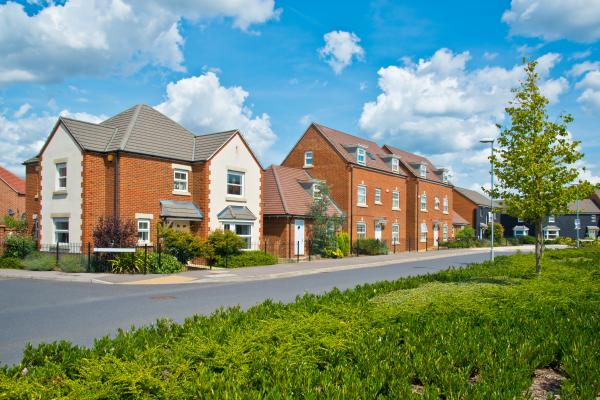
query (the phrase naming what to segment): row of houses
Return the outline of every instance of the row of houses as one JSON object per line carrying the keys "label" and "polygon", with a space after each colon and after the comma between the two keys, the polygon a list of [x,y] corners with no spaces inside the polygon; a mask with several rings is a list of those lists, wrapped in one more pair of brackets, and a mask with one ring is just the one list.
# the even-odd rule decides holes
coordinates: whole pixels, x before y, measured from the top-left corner
{"label": "row of houses", "polygon": [[458,229],[471,224],[482,237],[489,217],[489,201],[476,192],[454,187],[449,180],[448,169],[436,167],[426,158],[389,145],[380,146],[374,142],[314,123],[310,125],[280,165],[263,168],[241,133],[237,130],[197,135],[147,105],[137,105],[97,124],[60,117],[37,156],[26,161],[25,207],[32,231],[40,243],[90,243],[93,231],[100,217],[112,215],[135,220],[140,243],[155,244],[158,222],[205,237],[215,229],[232,230],[246,240],[248,250],[259,248],[269,243],[282,243],[277,249],[281,256],[304,255],[310,233],[309,207],[323,182],[330,188],[330,213],[343,214],[350,239],[371,238],[385,241],[397,251],[425,250],[454,237]]}

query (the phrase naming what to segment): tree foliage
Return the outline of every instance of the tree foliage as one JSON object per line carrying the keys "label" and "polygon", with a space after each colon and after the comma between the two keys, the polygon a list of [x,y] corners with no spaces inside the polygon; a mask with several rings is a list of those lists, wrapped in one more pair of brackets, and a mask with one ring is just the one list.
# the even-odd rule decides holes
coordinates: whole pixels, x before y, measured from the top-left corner
{"label": "tree foliage", "polygon": [[588,197],[593,187],[590,183],[581,179],[576,164],[584,156],[578,149],[580,142],[571,139],[567,126],[574,120],[570,114],[562,114],[555,120],[551,120],[547,111],[548,100],[540,91],[538,84],[539,77],[536,71],[537,62],[531,61],[526,63],[524,68],[526,75],[519,88],[513,89],[514,97],[505,110],[510,119],[510,124],[503,128],[499,125],[498,149],[490,158],[494,165],[494,171],[498,181],[494,189],[485,191],[495,198],[502,198],[508,214],[529,221],[536,226],[536,271],[540,273],[540,262],[542,254],[542,223],[547,215],[568,213],[568,203],[580,198]]}
{"label": "tree foliage", "polygon": [[336,234],[343,226],[345,220],[342,214],[334,212],[330,212],[330,208],[332,204],[329,187],[324,182],[318,182],[314,193],[318,193],[310,204],[308,218],[312,221],[310,238],[311,240],[311,251],[314,253],[321,253],[325,247],[330,247],[337,248]]}
{"label": "tree foliage", "polygon": [[116,216],[100,217],[100,218],[93,232],[94,244],[95,247],[102,247],[106,248],[111,247],[134,247],[137,242],[136,228],[133,220],[127,220],[125,221]]}

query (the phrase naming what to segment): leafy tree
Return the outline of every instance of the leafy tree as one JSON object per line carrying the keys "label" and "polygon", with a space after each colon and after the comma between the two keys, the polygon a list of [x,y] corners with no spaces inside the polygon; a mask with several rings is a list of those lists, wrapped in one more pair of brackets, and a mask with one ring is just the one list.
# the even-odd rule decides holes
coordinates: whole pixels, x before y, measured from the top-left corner
{"label": "leafy tree", "polygon": [[328,187],[325,183],[315,183],[316,187],[315,195],[310,205],[308,216],[312,221],[310,238],[311,240],[311,253],[321,253],[325,247],[333,248],[337,248],[336,234],[343,226],[345,221],[344,216],[337,213],[329,213],[332,203],[330,196],[330,191]]}
{"label": "leafy tree", "polygon": [[463,229],[459,230],[457,234],[456,235],[457,239],[462,240],[471,240],[475,238],[475,229],[470,226],[465,226]]}
{"label": "leafy tree", "polygon": [[136,229],[133,220],[124,221],[120,218],[115,216],[100,217],[100,218],[93,232],[94,244],[95,247],[102,247],[106,248],[111,247],[133,247],[136,245],[137,241]]}
{"label": "leafy tree", "polygon": [[541,94],[538,84],[539,77],[536,71],[537,62],[533,61],[525,63],[526,76],[519,88],[513,89],[514,97],[505,110],[510,118],[510,124],[503,128],[499,125],[498,151],[490,157],[498,182],[493,191],[485,190],[495,198],[503,198],[508,214],[532,222],[536,229],[536,272],[540,274],[541,268],[540,264],[543,253],[542,224],[545,217],[554,214],[562,214],[568,212],[567,205],[578,198],[585,198],[590,194],[593,187],[589,182],[581,180],[578,170],[574,164],[584,156],[578,149],[580,142],[571,140],[567,127],[574,119],[570,114],[561,114],[557,120],[550,120],[547,111],[548,99]]}
{"label": "leafy tree", "polygon": [[[499,241],[503,238],[504,234],[504,227],[501,223],[497,222],[494,222],[494,241]],[[491,234],[491,222],[489,222],[487,226],[488,238]]]}

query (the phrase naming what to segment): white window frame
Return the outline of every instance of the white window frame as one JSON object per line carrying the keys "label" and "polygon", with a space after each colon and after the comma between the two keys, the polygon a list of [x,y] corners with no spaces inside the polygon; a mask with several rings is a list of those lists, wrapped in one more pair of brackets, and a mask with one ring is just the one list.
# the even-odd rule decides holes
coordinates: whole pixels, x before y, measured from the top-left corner
{"label": "white window frame", "polygon": [[420,177],[425,178],[426,178],[427,174],[427,166],[424,164],[420,164],[419,170],[420,176]]}
{"label": "white window frame", "polygon": [[427,224],[425,223],[421,223],[420,230],[420,242],[426,242],[427,240],[427,231],[428,233]]}
{"label": "white window frame", "polygon": [[[253,223],[251,222],[229,221],[231,222],[222,222],[223,230],[229,230],[235,233],[246,241],[246,248],[242,248],[242,250],[252,250],[252,239]],[[241,234],[237,233],[237,228],[238,224],[240,226],[249,226],[249,234]]]}
{"label": "white window frame", "polygon": [[548,223],[555,223],[556,219],[554,215],[550,215],[549,217],[548,215]]}
{"label": "white window frame", "polygon": [[448,178],[448,174],[445,170],[443,173],[442,171],[442,182],[445,184],[447,184],[449,180]]}
{"label": "white window frame", "polygon": [[597,222],[597,218],[596,214],[591,214],[591,222]]}
{"label": "white window frame", "polygon": [[[53,236],[54,244],[64,245],[69,244],[70,236],[69,227],[70,229],[69,218],[67,217],[54,217],[53,220]],[[67,228],[65,229],[57,229],[57,222],[66,222],[67,224]],[[66,233],[67,237],[68,240],[66,242],[58,240],[58,234],[62,234]]]}
{"label": "white window frame", "polygon": [[376,204],[382,204],[381,197],[381,190],[380,188],[376,188],[375,191],[375,200],[374,200]]}
{"label": "white window frame", "polygon": [[[138,218],[137,221],[138,243],[139,244],[149,244],[151,243],[150,234],[151,236],[150,219],[144,218],[143,218]],[[140,226],[141,222],[143,225],[143,223],[147,224],[147,228],[141,228]],[[142,236],[146,236],[146,238],[140,238],[140,234],[142,234]]]}
{"label": "white window frame", "polygon": [[[367,187],[364,185],[358,185],[357,188],[357,205],[362,207],[366,207],[367,205]],[[363,192],[361,195],[361,191]]]}
{"label": "white window frame", "polygon": [[515,227],[514,229],[513,227],[513,237],[523,237],[528,235],[529,229],[525,227],[521,227],[519,228]]}
{"label": "white window frame", "polygon": [[435,197],[434,200],[434,208],[435,210],[439,210],[440,202],[438,197]]}
{"label": "white window frame", "polygon": [[[226,188],[226,192],[227,196],[238,197],[244,197],[245,193],[245,172],[238,171],[232,170],[228,170],[227,173]],[[230,183],[229,180],[229,176],[231,175],[235,175],[240,177],[240,184],[234,183]],[[240,187],[240,194],[231,193],[229,192],[230,186]]]}
{"label": "white window frame", "polygon": [[517,222],[519,223],[523,223],[524,221],[524,219],[522,218],[517,218]]}
{"label": "white window frame", "polygon": [[427,197],[426,192],[423,192],[421,196],[420,197],[420,211],[427,211]]}
{"label": "white window frame", "polygon": [[[55,165],[56,171],[55,190],[59,191],[63,189],[63,191],[67,189],[68,175],[67,162],[57,162]],[[64,176],[61,175],[61,171],[64,171]],[[62,180],[64,180],[64,185],[62,185]]]}
{"label": "white window frame", "polygon": [[391,162],[392,166],[392,172],[399,173],[400,169],[400,164],[399,159],[395,158],[392,158]]}
{"label": "white window frame", "polygon": [[443,199],[443,212],[444,214],[448,214],[449,212],[449,203],[448,198],[446,195]]}
{"label": "white window frame", "polygon": [[312,167],[313,165],[313,151],[305,151],[304,156],[304,167]]}
{"label": "white window frame", "polygon": [[366,165],[366,157],[367,157],[366,153],[366,149],[365,149],[361,147],[357,147],[356,154],[357,154],[356,159],[357,159],[357,163],[361,165]]}
{"label": "white window frame", "polygon": [[544,236],[544,240],[551,240],[559,238],[560,234],[559,229],[548,229],[547,227],[543,229]]}
{"label": "white window frame", "polygon": [[366,224],[363,222],[358,222],[357,225],[357,239],[366,239]]}
{"label": "white window frame", "polygon": [[392,245],[396,244],[396,245],[400,243],[399,240],[399,224],[392,224],[391,231]]}
{"label": "white window frame", "polygon": [[448,226],[445,222],[442,227],[442,240],[445,242],[449,241],[448,240]]}
{"label": "white window frame", "polygon": [[[179,169],[173,169],[173,191],[177,193],[189,193],[189,173],[187,170]],[[183,174],[185,178],[178,177],[177,174]],[[184,188],[177,187],[183,184]]]}
{"label": "white window frame", "polygon": [[313,199],[320,199],[321,197],[321,193],[320,186],[318,183],[314,183],[312,186],[312,195]]}
{"label": "white window frame", "polygon": [[393,191],[392,194],[392,209],[395,210],[400,210],[400,195],[399,191]]}

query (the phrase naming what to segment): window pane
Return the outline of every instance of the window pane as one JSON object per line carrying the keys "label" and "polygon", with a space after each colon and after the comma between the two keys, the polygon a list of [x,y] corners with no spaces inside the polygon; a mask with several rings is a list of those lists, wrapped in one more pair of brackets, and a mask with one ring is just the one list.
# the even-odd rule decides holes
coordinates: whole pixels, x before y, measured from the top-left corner
{"label": "window pane", "polygon": [[230,184],[241,185],[241,175],[232,173],[228,173],[228,183]]}
{"label": "window pane", "polygon": [[229,185],[228,184],[228,188],[227,193],[231,195],[241,195],[241,186]]}
{"label": "window pane", "polygon": [[56,221],[55,224],[56,230],[68,230],[68,221],[64,221],[64,220],[62,221]]}
{"label": "window pane", "polygon": [[241,235],[250,235],[251,233],[250,225],[243,225],[237,224],[236,227],[236,234]]}

